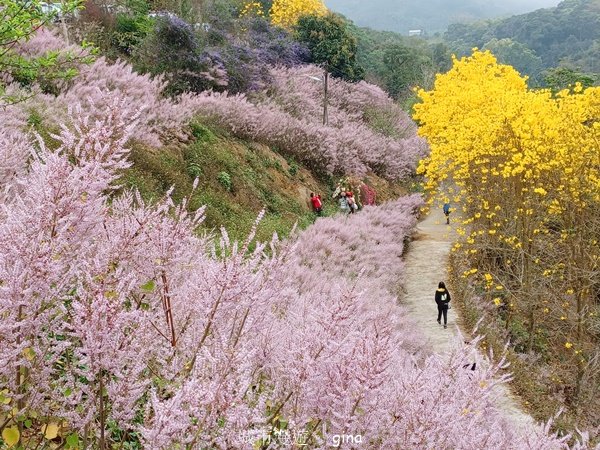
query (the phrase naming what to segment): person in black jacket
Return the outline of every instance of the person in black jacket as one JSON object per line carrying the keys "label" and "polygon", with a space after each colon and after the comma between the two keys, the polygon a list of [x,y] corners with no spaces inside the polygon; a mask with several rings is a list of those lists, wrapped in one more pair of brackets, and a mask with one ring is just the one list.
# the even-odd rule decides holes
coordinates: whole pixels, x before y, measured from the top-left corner
{"label": "person in black jacket", "polygon": [[435,301],[437,305],[438,309],[438,315],[437,320],[438,324],[441,324],[441,320],[442,314],[444,321],[444,328],[447,328],[447,314],[449,307],[449,303],[451,300],[450,294],[446,288],[444,282],[440,282],[437,289],[435,293]]}

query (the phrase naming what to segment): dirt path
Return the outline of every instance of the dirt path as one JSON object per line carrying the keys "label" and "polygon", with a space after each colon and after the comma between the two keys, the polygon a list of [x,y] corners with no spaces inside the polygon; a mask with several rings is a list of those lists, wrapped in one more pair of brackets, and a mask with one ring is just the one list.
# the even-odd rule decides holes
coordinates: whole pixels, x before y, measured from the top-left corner
{"label": "dirt path", "polygon": [[[412,318],[429,342],[435,352],[443,353],[449,350],[454,339],[458,334],[458,328],[461,324],[457,309],[453,308],[448,311],[448,328],[444,329],[436,323],[437,313],[437,308],[433,298],[434,293],[440,281],[446,281],[448,260],[451,244],[455,237],[454,227],[445,224],[445,217],[439,208],[429,213],[419,224],[411,242],[405,260],[406,266],[404,294],[401,300],[402,304],[407,307]],[[515,426],[521,426],[533,422],[532,417],[524,413],[507,386],[500,386],[498,407]],[[452,286],[448,285],[450,292],[452,294]]]}

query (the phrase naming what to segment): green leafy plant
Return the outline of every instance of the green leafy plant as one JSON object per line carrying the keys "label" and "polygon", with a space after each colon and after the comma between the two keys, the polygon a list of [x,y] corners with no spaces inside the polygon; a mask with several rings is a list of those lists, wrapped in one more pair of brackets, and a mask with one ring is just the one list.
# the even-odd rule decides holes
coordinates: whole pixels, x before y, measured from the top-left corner
{"label": "green leafy plant", "polygon": [[233,186],[231,176],[228,172],[222,171],[217,175],[217,179],[220,184],[228,191],[232,191]]}
{"label": "green leafy plant", "polygon": [[[72,78],[77,72],[69,63],[78,60],[87,61],[88,54],[80,55],[71,55],[53,51],[37,57],[25,57],[14,51],[17,44],[25,41],[32,37],[40,27],[60,17],[67,16],[80,7],[81,2],[77,0],[70,0],[62,2],[60,8],[49,12],[44,11],[44,3],[39,0],[24,2],[13,0],[3,0],[1,4],[2,12],[2,25],[0,25],[0,71],[10,73],[12,78],[26,85],[36,80],[44,87],[49,79],[65,79]],[[22,100],[22,96],[8,95],[5,90],[5,84],[0,81],[0,100],[4,103],[15,103]],[[38,81],[39,74],[43,75]]]}
{"label": "green leafy plant", "polygon": [[324,65],[335,76],[348,81],[358,81],[364,78],[364,69],[356,62],[357,44],[357,39],[352,33],[348,23],[341,15],[330,13],[323,16],[313,15],[307,15],[300,18],[296,27],[296,38],[310,49],[313,63]]}
{"label": "green leafy plant", "polygon": [[196,122],[190,124],[191,133],[197,141],[206,142],[212,142],[215,138],[215,136],[211,130],[205,126]]}
{"label": "green leafy plant", "polygon": [[112,37],[113,45],[118,48],[121,52],[127,55],[131,55],[133,51],[152,29],[154,25],[154,20],[147,16],[146,12],[142,15],[132,16],[124,14],[119,14],[116,16],[115,27]]}
{"label": "green leafy plant", "polygon": [[187,170],[188,174],[194,178],[199,178],[202,174],[202,170],[201,165],[195,162],[190,162],[187,167]]}
{"label": "green leafy plant", "polygon": [[292,161],[290,162],[289,163],[289,170],[288,168],[289,175],[293,177],[296,176],[300,168],[300,167],[296,162]]}

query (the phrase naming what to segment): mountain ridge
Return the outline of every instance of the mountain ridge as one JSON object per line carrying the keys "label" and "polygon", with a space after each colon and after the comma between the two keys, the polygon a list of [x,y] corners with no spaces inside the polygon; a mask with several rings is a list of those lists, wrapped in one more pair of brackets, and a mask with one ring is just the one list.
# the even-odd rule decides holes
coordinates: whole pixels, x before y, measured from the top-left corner
{"label": "mountain ridge", "polygon": [[[393,31],[405,34],[411,29],[422,29],[429,33],[444,31],[449,24],[457,22],[464,22],[508,16],[530,12],[537,9],[558,5],[558,0],[534,0],[526,3],[530,6],[525,6],[522,1],[510,0],[502,2],[496,0],[489,2],[481,0],[449,0],[431,0],[427,2],[391,0],[373,0],[367,3],[359,0],[325,0],[327,7],[346,16],[358,25],[373,28],[378,30]],[[387,10],[386,14],[380,13]]]}

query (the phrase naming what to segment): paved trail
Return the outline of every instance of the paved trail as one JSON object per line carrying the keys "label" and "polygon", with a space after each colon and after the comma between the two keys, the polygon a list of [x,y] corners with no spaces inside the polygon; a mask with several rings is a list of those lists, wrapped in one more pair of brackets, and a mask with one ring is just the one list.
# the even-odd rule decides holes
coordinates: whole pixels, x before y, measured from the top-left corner
{"label": "paved trail", "polygon": [[[457,326],[461,325],[460,319],[457,315],[457,309],[453,308],[448,311],[448,328],[444,329],[436,323],[437,309],[433,297],[439,281],[446,281],[448,258],[452,242],[456,236],[453,226],[445,225],[445,217],[440,209],[435,209],[426,216],[419,224],[411,242],[405,259],[406,265],[404,294],[401,300],[402,304],[407,307],[412,318],[429,342],[435,352],[444,353],[449,349],[458,332]],[[499,386],[500,392],[498,408],[504,412],[506,417],[516,426],[520,426],[533,422],[533,418],[522,411],[514,397],[506,386]],[[448,285],[450,292],[452,294],[452,286]]]}

